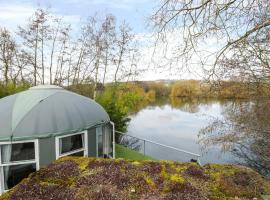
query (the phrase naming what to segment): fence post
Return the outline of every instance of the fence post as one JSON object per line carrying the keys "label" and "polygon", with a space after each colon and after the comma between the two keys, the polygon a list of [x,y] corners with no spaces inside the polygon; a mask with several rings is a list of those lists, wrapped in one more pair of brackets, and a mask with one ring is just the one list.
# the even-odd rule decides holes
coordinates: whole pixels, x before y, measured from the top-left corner
{"label": "fence post", "polygon": [[144,142],[144,156],[146,151],[145,150],[146,147],[145,142],[147,141],[143,140]]}
{"label": "fence post", "polygon": [[110,121],[111,126],[112,124],[113,132],[113,142],[112,140],[113,148],[113,157],[115,160],[115,153],[116,155],[115,150],[115,124],[114,123]]}

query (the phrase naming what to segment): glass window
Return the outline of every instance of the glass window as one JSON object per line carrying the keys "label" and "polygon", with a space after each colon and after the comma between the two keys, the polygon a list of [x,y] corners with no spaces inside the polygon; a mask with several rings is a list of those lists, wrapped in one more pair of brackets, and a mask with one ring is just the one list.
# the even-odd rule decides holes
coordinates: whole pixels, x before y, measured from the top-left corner
{"label": "glass window", "polygon": [[14,186],[18,184],[21,180],[27,177],[28,177],[29,174],[35,172],[36,170],[36,164],[24,164],[20,165],[6,166],[3,167],[4,175],[4,189],[6,190],[10,189]]}
{"label": "glass window", "polygon": [[69,155],[74,156],[86,156],[87,154],[87,132],[81,132],[83,133],[79,133],[65,136],[56,137],[56,145],[58,145],[58,150],[56,153],[56,158],[58,159],[60,157]]}
{"label": "glass window", "polygon": [[111,130],[109,126],[105,126],[104,128],[103,139],[104,142],[103,147],[104,155],[105,157],[109,157],[109,156],[112,151],[112,135]]}
{"label": "glass window", "polygon": [[103,157],[103,134],[102,127],[98,127],[96,128],[97,140],[97,149],[98,157]]}
{"label": "glass window", "polygon": [[35,153],[34,142],[27,142],[29,143],[25,143],[7,144],[1,145],[1,153],[2,163],[8,163],[16,161],[30,160],[34,160],[35,158]]}
{"label": "glass window", "polygon": [[81,157],[79,156],[84,156],[84,152],[82,151],[75,153],[69,155],[72,156],[76,156]]}
{"label": "glass window", "polygon": [[112,154],[112,131],[111,129],[108,125],[103,127],[98,127],[96,128],[97,140],[97,147],[98,157],[104,157],[106,158],[111,156]]}
{"label": "glass window", "polygon": [[79,135],[74,135],[62,138],[60,138],[60,153],[62,154],[72,151],[76,150],[81,149],[84,147],[83,142],[83,134],[77,134]]}
{"label": "glass window", "polygon": [[30,173],[35,172],[38,167],[39,167],[38,162],[37,154],[38,146],[38,141],[36,140],[37,141],[25,142],[17,142],[6,144],[1,144],[0,147],[0,153],[1,157],[0,164],[0,168],[2,172],[1,175],[1,183],[2,183],[0,188],[2,192],[6,190],[10,189],[17,184],[23,179],[27,177]]}

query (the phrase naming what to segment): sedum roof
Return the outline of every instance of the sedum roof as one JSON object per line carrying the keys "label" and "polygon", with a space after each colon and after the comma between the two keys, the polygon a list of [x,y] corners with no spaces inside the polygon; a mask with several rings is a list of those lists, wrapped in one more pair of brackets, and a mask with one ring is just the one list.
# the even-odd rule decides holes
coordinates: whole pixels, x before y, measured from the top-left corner
{"label": "sedum roof", "polygon": [[32,139],[35,138],[48,137],[52,135],[59,135],[67,133],[76,132],[87,129],[93,126],[104,123],[109,122],[109,117],[105,110],[97,103],[91,99],[63,89],[63,88],[56,86],[37,86],[29,89],[29,90],[22,92],[0,99],[0,140]]}
{"label": "sedum roof", "polygon": [[13,200],[17,199],[24,200],[34,199],[45,200],[50,199],[65,200],[69,199],[82,200],[86,199],[97,200],[103,199],[128,200],[141,199],[164,200],[168,199],[187,200],[208,200],[206,199],[217,200],[241,200],[270,199],[270,181],[265,178],[258,173],[244,166],[234,165],[209,164],[202,167],[194,163],[182,163],[170,161],[137,161],[118,159],[103,159],[79,157],[63,157],[57,161],[38,171],[32,174],[12,189],[2,195],[0,199],[5,200]]}

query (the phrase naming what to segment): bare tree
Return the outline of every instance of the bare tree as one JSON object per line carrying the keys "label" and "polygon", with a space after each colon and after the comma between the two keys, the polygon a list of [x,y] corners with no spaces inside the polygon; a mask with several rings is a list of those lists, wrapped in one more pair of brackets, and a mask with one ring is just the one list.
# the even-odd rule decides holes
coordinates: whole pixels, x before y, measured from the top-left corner
{"label": "bare tree", "polygon": [[108,63],[109,65],[109,57],[114,40],[114,17],[111,15],[107,15],[104,19],[100,19],[96,16],[89,18],[86,24],[83,28],[83,33],[85,40],[84,52],[88,55],[84,57],[85,68],[84,66],[83,80],[86,77],[90,77],[93,73],[94,90],[93,99],[96,99],[99,81],[101,74],[102,74],[101,67],[104,63],[103,81],[105,79]]}
{"label": "bare tree", "polygon": [[[33,67],[34,86],[35,85],[37,85],[37,75],[40,78],[42,83],[44,83],[45,66],[44,65],[44,46],[45,32],[48,27],[46,24],[48,12],[42,9],[38,9],[30,19],[28,25],[25,27],[20,27],[19,25],[19,30],[18,34],[21,38],[23,41],[24,52],[28,58],[29,63],[28,64]],[[41,58],[41,67],[39,67],[40,63],[39,62],[39,52],[40,50]],[[43,69],[42,70],[42,75],[41,77],[38,71],[39,68]]]}
{"label": "bare tree", "polygon": [[70,31],[70,26],[66,26],[68,27],[63,27],[60,33],[59,38],[60,48],[57,59],[56,70],[55,74],[54,83],[55,84],[61,85],[65,78],[64,77],[64,73],[65,65],[68,61],[68,50],[70,39],[70,35],[69,37]]}
{"label": "bare tree", "polygon": [[7,85],[9,81],[9,78],[11,78],[11,74],[14,69],[14,65],[16,52],[16,46],[15,42],[11,36],[9,31],[5,29],[1,29],[0,27],[0,65],[3,70],[3,74],[4,80],[5,85]]}
{"label": "bare tree", "polygon": [[112,63],[113,57],[113,53],[115,46],[114,46],[116,39],[116,27],[115,17],[112,15],[110,14],[106,16],[105,20],[102,25],[103,33],[103,41],[104,48],[103,46],[104,51],[103,62],[104,66],[104,70],[102,84],[105,85],[105,81],[107,72],[108,65]]}
{"label": "bare tree", "polygon": [[52,41],[51,49],[50,54],[50,59],[49,72],[50,84],[54,83],[53,82],[52,74],[53,66],[54,56],[56,48],[56,45],[59,33],[61,28],[61,25],[62,21],[58,18],[56,18],[52,21],[57,24],[56,25],[51,31],[51,36],[50,38]]}
{"label": "bare tree", "polygon": [[7,83],[10,79],[16,83],[16,79],[27,80],[35,85],[48,83],[52,84],[63,85],[92,84],[94,89],[94,100],[97,95],[97,91],[104,87],[105,81],[110,80],[118,80],[133,72],[131,69],[135,69],[133,63],[136,59],[133,53],[134,49],[133,43],[134,37],[129,26],[125,22],[117,28],[116,23],[116,18],[110,14],[106,14],[103,18],[97,15],[90,17],[82,26],[78,37],[71,32],[71,26],[63,22],[62,18],[56,17],[47,10],[37,9],[31,18],[29,18],[27,26],[18,26],[18,46],[7,31],[1,31],[1,52],[6,52],[1,54],[3,60],[0,65]]}
{"label": "bare tree", "polygon": [[[115,57],[116,69],[114,75],[114,81],[117,82],[118,74],[122,64],[123,64],[123,60],[131,60],[130,56],[130,52],[133,50],[131,46],[131,44],[134,38],[134,36],[131,31],[133,31],[132,30],[126,22],[124,22],[120,25],[119,29],[119,33],[116,42],[116,52],[117,50]],[[126,55],[129,58],[125,58]]]}
{"label": "bare tree", "polygon": [[[157,31],[158,41],[164,42],[165,49],[167,45],[166,42],[176,32],[175,41],[178,41],[178,46],[173,51],[172,59],[176,61],[182,61],[184,65],[188,64],[189,66],[196,61],[196,65],[202,65],[209,78],[220,79],[221,72],[224,68],[236,70],[241,74],[253,76],[254,68],[243,68],[243,66],[233,62],[237,56],[241,60],[251,60],[249,56],[256,57],[256,62],[262,62],[257,66],[262,73],[267,64],[269,55],[269,51],[261,50],[269,47],[269,39],[270,16],[269,12],[270,8],[270,2],[267,0],[222,0],[218,1],[214,0],[188,0],[184,1],[168,0],[164,0],[156,11],[151,17],[154,29]],[[209,43],[212,42],[212,48],[210,52],[206,47],[205,43]],[[243,47],[246,48],[243,52]],[[265,79],[265,76],[260,77]],[[258,46],[261,47],[259,51]]]}

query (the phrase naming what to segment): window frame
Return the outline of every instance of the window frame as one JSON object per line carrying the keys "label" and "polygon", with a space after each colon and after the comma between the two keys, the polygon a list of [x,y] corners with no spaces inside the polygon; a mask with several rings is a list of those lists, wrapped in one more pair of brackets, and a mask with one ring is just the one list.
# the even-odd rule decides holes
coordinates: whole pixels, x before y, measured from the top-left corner
{"label": "window frame", "polygon": [[[21,165],[30,164],[35,164],[36,166],[36,170],[37,172],[40,168],[39,159],[39,140],[37,139],[33,139],[35,140],[28,140],[14,141],[0,142],[0,192],[1,194],[8,191],[9,190],[5,190],[4,185],[5,185],[4,180],[4,167],[7,166]],[[12,144],[10,145],[15,144],[30,143],[33,142],[34,144],[35,159],[31,160],[27,160],[15,161],[8,163],[2,163],[2,150],[1,146],[3,145]]]}
{"label": "window frame", "polygon": [[[111,143],[109,144],[110,146],[112,142],[112,155],[111,157],[109,152],[108,155],[111,158],[115,158],[115,141],[114,124],[115,123],[111,122],[110,123],[105,125],[99,126],[96,127],[96,157],[99,158],[99,157],[102,158],[105,154],[104,149],[104,145],[106,145],[104,140],[106,136],[106,131],[105,133],[106,126],[110,125],[108,124],[112,125],[112,131],[110,141]],[[101,129],[102,145],[102,157],[100,157],[99,152],[99,139],[98,141],[99,134],[97,130],[99,128]]]}
{"label": "window frame", "polygon": [[98,126],[95,128],[96,134],[96,157],[99,158],[103,158],[101,157],[99,157],[99,135],[98,130],[100,127],[101,131],[102,143],[102,156],[104,155],[103,148],[103,141],[104,143],[103,138],[103,126]]}
{"label": "window frame", "polygon": [[[84,155],[82,156],[87,157],[88,155],[88,131],[86,130],[84,131],[60,136],[56,136],[55,139],[55,148],[56,156],[56,160],[62,157],[71,155],[72,156],[71,154],[79,153],[80,152],[85,152],[83,153]],[[60,151],[60,139],[73,136],[76,135],[81,135],[82,133],[84,137],[83,146],[85,147],[71,151],[61,154]]]}

